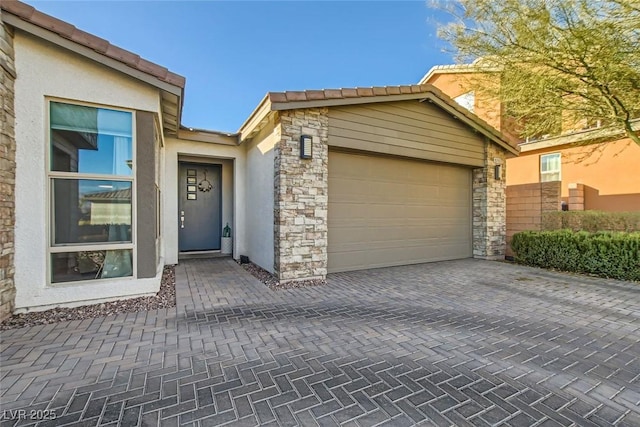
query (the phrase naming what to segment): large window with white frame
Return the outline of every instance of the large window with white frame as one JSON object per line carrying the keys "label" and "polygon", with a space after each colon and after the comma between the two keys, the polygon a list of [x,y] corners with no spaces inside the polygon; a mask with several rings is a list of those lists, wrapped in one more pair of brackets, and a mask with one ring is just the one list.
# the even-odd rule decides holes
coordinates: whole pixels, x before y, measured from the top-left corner
{"label": "large window with white frame", "polygon": [[553,153],[551,154],[540,155],[540,177],[541,182],[560,181],[561,179],[561,153]]}
{"label": "large window with white frame", "polygon": [[133,235],[135,162],[133,157],[134,149],[134,116],[132,112],[56,101],[49,101],[49,164],[48,171],[50,202],[49,215],[50,233],[50,283],[56,283],[134,276]]}

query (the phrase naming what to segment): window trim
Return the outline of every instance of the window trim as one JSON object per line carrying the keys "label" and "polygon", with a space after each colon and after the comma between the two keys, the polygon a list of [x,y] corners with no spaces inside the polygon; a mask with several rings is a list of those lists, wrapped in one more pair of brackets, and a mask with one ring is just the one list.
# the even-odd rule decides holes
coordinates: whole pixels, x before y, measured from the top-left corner
{"label": "window trim", "polygon": [[[562,181],[562,156],[561,152],[553,152],[551,153],[540,154],[539,159],[539,164],[540,182],[549,182]],[[542,162],[543,157],[550,156],[557,156],[559,161],[559,166],[557,171],[542,171],[543,164],[543,160]],[[548,181],[543,180],[543,176],[554,174],[558,174],[558,180],[546,180]]]}
{"label": "window trim", "polygon": [[[44,122],[45,142],[44,146],[45,154],[45,177],[46,181],[45,208],[46,258],[46,287],[71,286],[119,281],[134,281],[137,277],[137,181],[136,176],[137,170],[137,133],[136,110],[110,105],[56,97],[45,97],[45,118]],[[132,133],[131,137],[132,145],[132,155],[131,176],[53,171],[51,163],[51,106],[52,102],[127,112],[131,114]],[[66,244],[55,244],[53,218],[54,220],[54,198],[53,185],[54,179],[68,179],[79,180],[83,179],[96,180],[107,180],[127,182],[131,182],[131,242],[122,242],[118,243],[100,242],[85,244],[70,243]],[[130,276],[59,282],[52,282],[52,254],[58,253],[109,250],[121,250],[132,250],[132,275]]]}

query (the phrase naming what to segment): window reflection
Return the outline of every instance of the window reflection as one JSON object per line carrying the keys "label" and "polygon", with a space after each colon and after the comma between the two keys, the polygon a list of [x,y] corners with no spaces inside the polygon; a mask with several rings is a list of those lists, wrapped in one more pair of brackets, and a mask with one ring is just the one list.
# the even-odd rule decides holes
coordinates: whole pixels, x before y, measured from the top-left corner
{"label": "window reflection", "polygon": [[77,252],[55,253],[51,254],[51,263],[52,267],[51,278],[52,283],[124,277],[128,277],[133,275],[132,250],[97,250],[95,251],[83,251]]}
{"label": "window reflection", "polygon": [[54,244],[110,242],[132,242],[131,231],[132,217],[131,196],[132,182],[96,180],[53,179],[53,197],[54,215],[53,220]]}

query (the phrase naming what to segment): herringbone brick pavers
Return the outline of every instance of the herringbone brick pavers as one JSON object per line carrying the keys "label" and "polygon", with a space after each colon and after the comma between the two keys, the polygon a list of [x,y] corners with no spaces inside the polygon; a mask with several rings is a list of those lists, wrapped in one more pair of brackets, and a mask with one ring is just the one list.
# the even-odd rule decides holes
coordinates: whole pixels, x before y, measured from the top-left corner
{"label": "herringbone brick pavers", "polygon": [[501,263],[470,260],[444,262],[330,275],[327,286],[271,291],[229,259],[183,261],[176,269],[177,308],[4,331],[1,357],[2,425],[348,425],[475,425],[640,425],[640,288],[636,284],[549,272]]}

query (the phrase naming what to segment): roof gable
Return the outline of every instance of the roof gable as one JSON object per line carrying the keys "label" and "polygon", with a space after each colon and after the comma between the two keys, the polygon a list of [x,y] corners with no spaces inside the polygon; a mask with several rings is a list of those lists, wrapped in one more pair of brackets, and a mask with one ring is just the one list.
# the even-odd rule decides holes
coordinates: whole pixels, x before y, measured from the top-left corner
{"label": "roof gable", "polygon": [[371,103],[400,101],[413,99],[432,103],[463,123],[513,154],[518,155],[518,149],[516,144],[480,118],[459,105],[449,97],[430,83],[420,85],[389,86],[381,87],[365,87],[301,91],[273,92],[268,93],[257,108],[242,126],[239,131],[242,140],[249,138],[258,130],[263,122],[267,119],[270,112],[303,108],[329,107],[340,105],[351,105]]}

